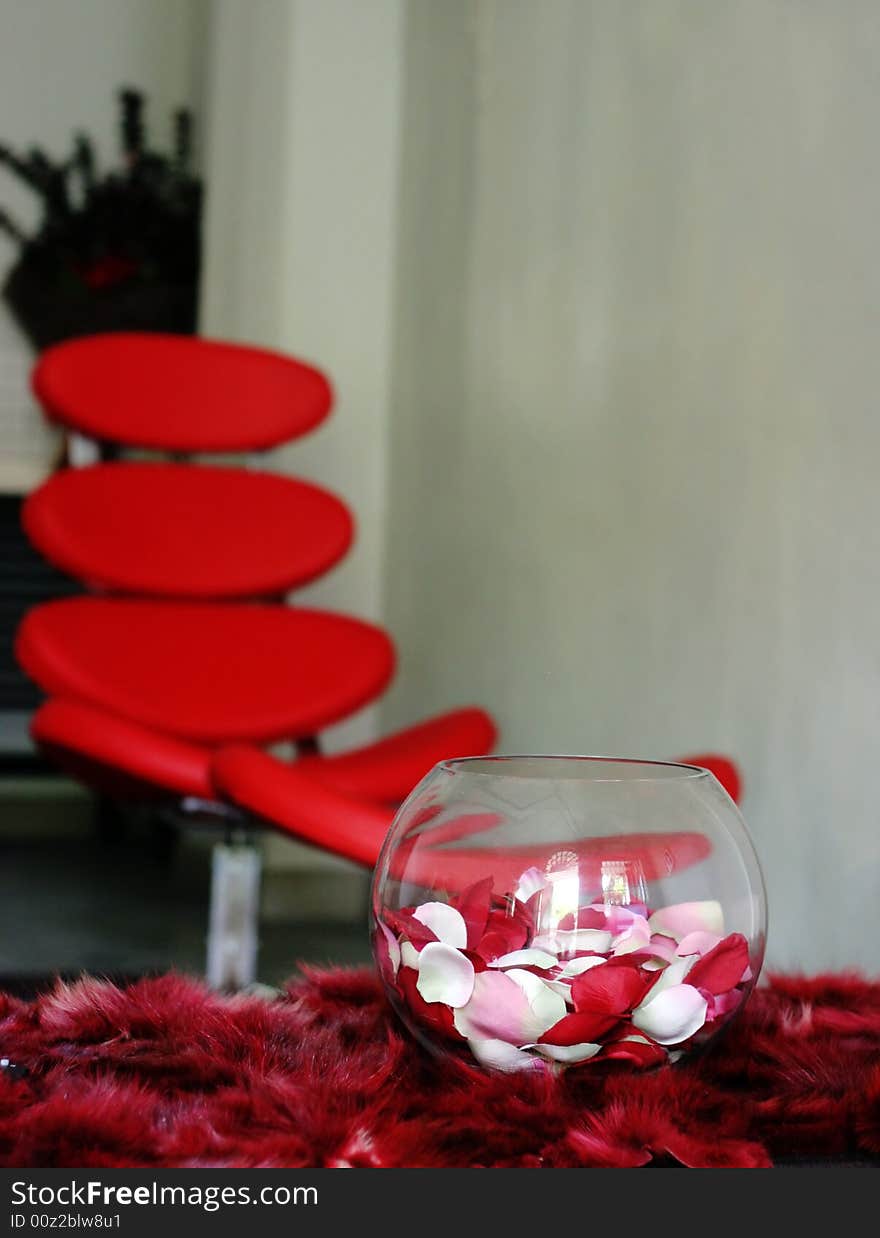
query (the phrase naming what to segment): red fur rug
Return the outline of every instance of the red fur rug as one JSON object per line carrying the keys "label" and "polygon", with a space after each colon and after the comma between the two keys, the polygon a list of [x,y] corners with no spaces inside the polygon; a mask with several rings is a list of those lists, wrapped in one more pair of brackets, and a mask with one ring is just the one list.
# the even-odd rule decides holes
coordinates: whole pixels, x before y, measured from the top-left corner
{"label": "red fur rug", "polygon": [[549,1167],[670,1165],[703,1166],[765,1166],[780,1158],[880,1160],[880,987],[851,976],[778,977],[756,994],[725,1040],[696,1061],[646,1074],[581,1070],[562,1077],[485,1076],[468,1067],[432,1060],[403,1034],[369,972],[309,972],[278,1001],[221,997],[178,975],[144,980],[124,990],[88,978],[26,1004],[0,994],[0,1057],[12,1063],[0,1070],[0,1165],[25,1167],[170,1166],[194,1167],[499,1166]]}

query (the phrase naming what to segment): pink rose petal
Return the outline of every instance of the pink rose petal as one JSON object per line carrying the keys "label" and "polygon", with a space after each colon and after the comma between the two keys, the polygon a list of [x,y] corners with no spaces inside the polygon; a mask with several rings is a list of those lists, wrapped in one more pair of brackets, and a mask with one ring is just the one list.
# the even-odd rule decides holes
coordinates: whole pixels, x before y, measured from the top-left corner
{"label": "pink rose petal", "polygon": [[702,902],[694,902],[678,904],[659,909],[650,917],[649,924],[653,933],[660,933],[675,937],[679,942],[693,932],[702,931],[723,935],[723,912],[719,902],[711,900]]}
{"label": "pink rose petal", "polygon": [[464,918],[458,910],[442,902],[425,902],[412,913],[414,918],[433,932],[438,941],[450,946],[462,949],[467,947],[467,928]]}
{"label": "pink rose petal", "polygon": [[537,1038],[529,1034],[533,1021],[532,1011],[523,989],[504,972],[488,970],[475,975],[472,996],[466,1005],[454,1011],[453,1018],[455,1029],[468,1040],[502,1041],[517,1046]]}
{"label": "pink rose petal", "polygon": [[678,956],[697,955],[701,956],[708,953],[723,940],[719,935],[703,931],[696,931],[685,936],[674,950]]}
{"label": "pink rose petal", "polygon": [[425,945],[419,955],[419,968],[417,986],[418,991],[426,1003],[441,1002],[455,1009],[462,1007],[470,1000],[474,988],[475,972],[473,965],[459,950],[440,942]]}
{"label": "pink rose petal", "polygon": [[513,968],[504,973],[524,991],[530,1007],[533,1034],[528,1038],[535,1041],[548,1029],[564,1017],[567,1012],[565,1000],[539,977],[530,972]]}
{"label": "pink rose petal", "polygon": [[633,1012],[632,1023],[654,1041],[663,1045],[674,1045],[686,1040],[702,1027],[706,1018],[708,1002],[695,988],[688,984],[677,984],[656,993],[652,991],[649,999]]}

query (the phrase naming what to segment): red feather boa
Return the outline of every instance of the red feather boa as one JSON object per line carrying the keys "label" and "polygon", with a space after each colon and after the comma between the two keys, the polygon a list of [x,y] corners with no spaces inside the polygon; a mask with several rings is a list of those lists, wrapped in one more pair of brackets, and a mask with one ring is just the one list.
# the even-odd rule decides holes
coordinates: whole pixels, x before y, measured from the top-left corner
{"label": "red feather boa", "polygon": [[557,1079],[522,1075],[494,1077],[426,1056],[400,1029],[369,971],[308,972],[278,1001],[217,996],[193,980],[173,975],[141,981],[124,990],[89,978],[27,1003],[0,995],[0,1054],[15,1065],[0,1071],[0,1165],[27,1167],[169,1166],[280,1167],[363,1166],[636,1166],[651,1163],[696,1166],[764,1166],[780,1158],[880,1159],[880,984],[845,975],[809,979],[775,976],[769,988],[758,990],[722,1042],[695,1061],[646,1074],[582,1070]]}

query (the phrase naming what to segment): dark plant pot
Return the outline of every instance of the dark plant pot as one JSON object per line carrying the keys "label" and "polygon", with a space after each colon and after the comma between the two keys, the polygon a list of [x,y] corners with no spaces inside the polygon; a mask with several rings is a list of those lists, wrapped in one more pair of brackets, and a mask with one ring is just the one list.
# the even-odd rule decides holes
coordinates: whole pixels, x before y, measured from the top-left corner
{"label": "dark plant pot", "polygon": [[16,321],[38,352],[57,342],[74,337],[104,332],[141,330],[191,334],[196,330],[197,286],[195,281],[175,283],[132,278],[103,289],[91,289],[73,272],[63,269],[48,270],[42,263],[32,263],[24,256],[10,271],[3,285],[2,294]]}

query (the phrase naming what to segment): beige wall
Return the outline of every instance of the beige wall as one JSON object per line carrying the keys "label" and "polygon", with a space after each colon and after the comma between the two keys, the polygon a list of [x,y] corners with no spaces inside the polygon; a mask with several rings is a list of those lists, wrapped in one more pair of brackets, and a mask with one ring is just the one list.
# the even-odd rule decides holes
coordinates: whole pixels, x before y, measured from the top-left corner
{"label": "beige wall", "polygon": [[506,748],[666,755],[706,746],[736,754],[748,780],[745,809],[766,868],[771,900],[770,962],[811,968],[857,964],[876,972],[872,911],[880,891],[880,833],[874,773],[880,728],[880,490],[876,481],[880,456],[880,240],[880,10],[869,2],[775,2],[524,0],[408,4],[386,616],[402,647],[402,671],[384,715],[390,724],[457,701],[478,700],[498,711]]}
{"label": "beige wall", "polygon": [[[216,0],[212,8],[211,59],[208,93],[211,117],[207,163],[209,181],[202,328],[206,334],[260,343],[312,360],[331,376],[337,395],[332,417],[317,433],[269,455],[264,465],[320,482],[346,498],[357,517],[357,540],[351,556],[327,578],[297,595],[299,599],[376,620],[381,618],[390,401],[393,270],[396,230],[403,17],[402,0],[260,0],[260,4]],[[361,740],[373,731],[373,716],[363,715],[330,736],[331,747]]]}
{"label": "beige wall", "polygon": [[[94,137],[101,168],[112,167],[118,158],[117,90],[125,84],[141,88],[148,94],[148,123],[158,146],[165,147],[170,139],[172,110],[185,104],[195,108],[197,126],[204,120],[201,97],[207,0],[0,0],[0,141],[16,147],[39,144],[57,158],[69,152],[73,133],[81,129]],[[27,389],[32,353],[4,306],[0,305],[0,489],[26,490],[41,477],[52,458],[54,446]],[[34,198],[4,169],[0,169],[0,204],[30,230],[39,220]],[[0,281],[14,258],[15,246],[0,234]]]}

